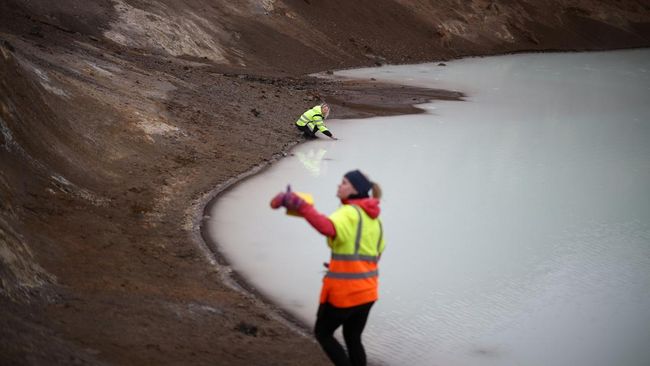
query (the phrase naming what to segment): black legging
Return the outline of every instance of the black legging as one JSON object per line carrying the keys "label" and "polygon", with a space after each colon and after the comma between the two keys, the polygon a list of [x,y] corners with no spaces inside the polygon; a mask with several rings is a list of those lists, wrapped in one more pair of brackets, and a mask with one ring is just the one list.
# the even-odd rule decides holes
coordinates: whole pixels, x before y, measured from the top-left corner
{"label": "black legging", "polygon": [[296,125],[297,128],[302,132],[304,137],[308,139],[312,139],[316,138],[315,134],[318,130],[315,126],[313,130],[310,130],[308,126],[307,125],[303,126],[300,126]]}
{"label": "black legging", "polygon": [[[366,356],[361,337],[363,331],[371,308],[374,302],[364,304],[347,308],[339,308],[327,303],[322,304],[319,306],[317,318],[314,331],[316,338],[327,355],[336,366],[366,366]],[[335,330],[343,324],[343,335],[348,351],[348,355],[341,345],[334,337]]]}

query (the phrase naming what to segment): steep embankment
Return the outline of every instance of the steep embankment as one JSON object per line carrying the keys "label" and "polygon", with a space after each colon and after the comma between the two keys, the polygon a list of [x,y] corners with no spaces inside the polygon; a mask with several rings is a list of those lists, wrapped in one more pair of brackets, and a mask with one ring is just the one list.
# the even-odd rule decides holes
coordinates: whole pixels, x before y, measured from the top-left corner
{"label": "steep embankment", "polygon": [[268,306],[227,286],[222,280],[227,267],[213,265],[213,258],[198,238],[196,216],[210,190],[282,153],[299,139],[290,122],[322,96],[336,103],[332,117],[406,111],[400,100],[459,97],[456,93],[388,88],[372,84],[351,85],[318,81],[300,75],[305,73],[345,67],[445,59],[462,56],[530,50],[576,50],[647,46],[650,42],[650,7],[641,1],[447,1],[367,0],[205,1],[94,0],[28,1],[6,0],[0,3],[0,354],[1,364],[283,364],[327,364],[313,340],[298,334],[270,315]]}

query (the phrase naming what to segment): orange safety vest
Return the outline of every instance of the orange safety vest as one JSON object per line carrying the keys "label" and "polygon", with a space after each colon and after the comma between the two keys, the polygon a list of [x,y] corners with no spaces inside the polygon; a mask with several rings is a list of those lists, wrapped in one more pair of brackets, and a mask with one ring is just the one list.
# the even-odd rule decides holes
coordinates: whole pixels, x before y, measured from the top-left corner
{"label": "orange safety vest", "polygon": [[343,205],[331,215],[330,219],[335,226],[337,234],[335,238],[328,238],[328,244],[331,248],[331,258],[329,264],[329,269],[324,278],[320,298],[320,303],[328,302],[336,307],[351,307],[378,300],[378,264],[379,258],[385,247],[381,222],[378,218],[373,219],[367,215],[365,211],[354,205]]}

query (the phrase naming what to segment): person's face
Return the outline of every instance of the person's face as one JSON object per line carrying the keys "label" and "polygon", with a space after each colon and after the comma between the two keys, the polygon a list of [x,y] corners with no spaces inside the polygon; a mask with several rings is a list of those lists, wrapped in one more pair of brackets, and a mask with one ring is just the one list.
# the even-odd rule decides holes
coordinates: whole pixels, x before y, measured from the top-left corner
{"label": "person's face", "polygon": [[322,110],[323,113],[325,118],[327,118],[329,114],[329,107],[323,107]]}
{"label": "person's face", "polygon": [[359,194],[358,193],[354,187],[347,179],[348,178],[343,177],[341,183],[338,185],[337,196],[340,199],[347,199],[350,195],[357,194]]}

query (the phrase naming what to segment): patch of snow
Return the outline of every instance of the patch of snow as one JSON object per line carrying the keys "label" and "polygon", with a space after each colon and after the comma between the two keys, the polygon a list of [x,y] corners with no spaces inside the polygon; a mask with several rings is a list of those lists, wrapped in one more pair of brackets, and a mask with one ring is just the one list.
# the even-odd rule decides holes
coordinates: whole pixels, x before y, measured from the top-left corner
{"label": "patch of snow", "polygon": [[97,72],[101,75],[107,77],[113,76],[113,73],[100,67],[92,62],[86,61],[86,62],[93,70]]}
{"label": "patch of snow", "polygon": [[[8,127],[6,123],[2,118],[0,115],[0,133],[2,133],[4,143],[3,141],[2,147],[6,150],[11,152],[11,146],[15,146],[15,142],[11,131]],[[3,109],[5,108],[4,104],[0,104],[0,105]]]}
{"label": "patch of snow", "polygon": [[262,0],[262,7],[266,10],[264,11],[270,12],[274,10],[274,8],[275,0]]}
{"label": "patch of snow", "polygon": [[50,177],[62,186],[57,186],[62,192],[75,195],[84,199],[92,203],[97,206],[106,206],[110,200],[106,198],[100,197],[86,189],[81,188],[72,183],[64,177],[60,175],[56,174]]}
{"label": "patch of snow", "polygon": [[39,79],[39,83],[43,88],[49,92],[62,97],[66,98],[70,98],[69,94],[62,89],[53,85],[49,76],[43,71],[39,69],[35,66],[25,61],[21,61],[37,75]]}
{"label": "patch of snow", "polygon": [[143,130],[147,135],[166,135],[170,133],[178,132],[180,130],[179,128],[165,123],[159,120],[148,118],[144,118],[137,123],[137,126]]}

